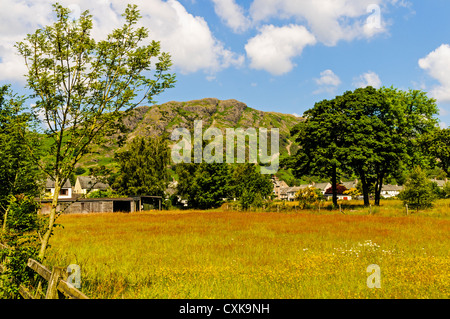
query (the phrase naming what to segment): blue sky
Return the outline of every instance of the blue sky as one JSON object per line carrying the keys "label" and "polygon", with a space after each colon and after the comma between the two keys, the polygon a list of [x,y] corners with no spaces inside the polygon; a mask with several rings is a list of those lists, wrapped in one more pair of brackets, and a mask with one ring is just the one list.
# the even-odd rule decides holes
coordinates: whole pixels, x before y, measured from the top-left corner
{"label": "blue sky", "polygon": [[[331,98],[344,92],[368,85],[397,87],[401,89],[422,89],[437,100],[441,113],[439,117],[444,128],[450,124],[450,2],[446,0],[257,0],[250,1],[231,0],[129,0],[138,5],[143,16],[142,24],[149,28],[152,38],[161,41],[162,48],[172,54],[174,63],[173,71],[177,74],[177,85],[156,98],[159,103],[215,97],[221,99],[237,99],[256,109],[300,115],[320,100]],[[39,26],[51,23],[51,0],[2,0],[0,18],[0,84],[12,83],[15,91],[23,92],[23,62],[14,54],[13,43],[20,40]],[[62,0],[61,3],[73,9],[75,15],[82,10],[89,9],[96,19],[94,36],[100,38],[121,24],[120,14],[128,1],[111,0]]]}

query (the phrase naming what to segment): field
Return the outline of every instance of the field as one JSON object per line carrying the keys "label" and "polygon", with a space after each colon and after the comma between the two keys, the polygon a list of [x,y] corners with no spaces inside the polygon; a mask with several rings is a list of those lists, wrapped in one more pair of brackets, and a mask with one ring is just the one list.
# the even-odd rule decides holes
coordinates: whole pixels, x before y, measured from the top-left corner
{"label": "field", "polygon": [[[171,211],[118,214],[61,215],[57,222],[63,226],[56,228],[46,264],[64,266],[77,263],[81,268],[82,291],[92,298],[259,298],[263,299],[336,298],[448,298],[450,294],[449,264],[450,230],[450,201],[440,201],[434,210],[406,216],[398,201],[386,201],[369,216],[367,209],[349,209],[343,214],[325,209],[297,212],[269,213],[265,212],[195,211]],[[367,288],[368,266],[374,264],[380,267],[381,288]]]}

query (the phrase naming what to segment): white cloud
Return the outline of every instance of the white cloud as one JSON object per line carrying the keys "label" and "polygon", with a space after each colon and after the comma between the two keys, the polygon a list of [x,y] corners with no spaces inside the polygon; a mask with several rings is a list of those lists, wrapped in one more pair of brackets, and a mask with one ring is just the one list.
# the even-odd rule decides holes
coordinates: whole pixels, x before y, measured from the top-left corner
{"label": "white cloud", "polygon": [[[231,66],[241,66],[244,62],[244,56],[235,53],[228,49],[219,41],[215,38],[203,17],[195,16],[187,12],[185,8],[177,0],[134,0],[133,3],[137,4],[143,18],[140,23],[150,30],[150,39],[161,41],[162,50],[171,53],[175,71],[183,73],[202,71],[210,74]],[[24,81],[24,75],[26,71],[23,59],[16,54],[15,43],[24,39],[27,33],[32,33],[38,28],[53,23],[51,3],[46,0],[25,0],[21,1],[9,0],[2,0],[2,8],[8,8],[8,10],[0,10],[0,71],[0,80],[17,81]],[[123,23],[122,14],[128,2],[117,0],[60,0],[61,5],[73,8],[75,14],[88,9],[94,17],[94,29],[92,34],[95,39],[103,38],[114,29],[120,27]]]}
{"label": "white cloud", "polygon": [[304,48],[309,45],[313,45],[317,42],[315,38],[304,26],[294,25],[290,25],[281,27],[277,27],[272,25],[266,25],[259,29],[259,34],[249,40],[245,47],[246,52],[251,61],[249,66],[252,68],[267,71],[274,75],[281,75],[292,70],[295,65],[291,59],[300,56]]}
{"label": "white cloud", "polygon": [[340,79],[332,70],[328,69],[320,73],[320,78],[315,79],[316,84],[320,87],[315,91],[314,90],[313,94],[319,94],[325,92],[333,93],[336,89],[341,83]]}
{"label": "white cloud", "polygon": [[437,80],[440,84],[432,89],[431,94],[436,99],[440,102],[450,102],[450,44],[443,44],[438,48],[429,54],[424,58],[420,59],[418,63],[421,68],[427,71],[430,76]]}
{"label": "white cloud", "polygon": [[382,86],[382,82],[378,75],[378,74],[372,71],[367,72],[361,75],[357,78],[354,81],[353,85],[359,88],[364,88],[368,86],[371,86],[375,88],[379,88]]}
{"label": "white cloud", "polygon": [[[377,34],[386,32],[386,27],[382,15],[381,6],[389,0],[312,0],[295,1],[287,0],[255,0],[250,7],[250,12],[254,21],[264,21],[270,18],[290,19],[293,18],[301,22],[306,22],[311,31],[317,38],[321,42],[327,45],[334,46],[341,40],[352,40],[356,38],[369,38]],[[380,8],[380,10],[368,10],[375,7]],[[380,22],[376,24],[373,22]]]}
{"label": "white cloud", "polygon": [[245,31],[250,27],[250,20],[244,15],[244,11],[242,7],[236,4],[235,0],[213,0],[216,14],[235,32],[237,33]]}
{"label": "white cloud", "polygon": [[321,77],[320,78],[315,80],[318,85],[335,86],[337,86],[341,84],[341,80],[340,79],[333,71],[328,69],[320,73]]}

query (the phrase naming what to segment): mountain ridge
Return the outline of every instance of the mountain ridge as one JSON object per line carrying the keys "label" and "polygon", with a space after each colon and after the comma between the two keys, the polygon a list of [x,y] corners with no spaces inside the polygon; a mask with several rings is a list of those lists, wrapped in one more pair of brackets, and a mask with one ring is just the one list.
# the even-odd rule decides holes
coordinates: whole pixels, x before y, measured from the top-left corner
{"label": "mountain ridge", "polygon": [[[220,128],[224,133],[226,128],[268,128],[278,128],[280,132],[280,151],[281,155],[295,152],[295,147],[290,139],[290,130],[294,125],[303,121],[304,119],[291,114],[285,114],[277,112],[265,112],[249,107],[244,103],[234,99],[222,100],[215,98],[204,98],[183,102],[173,101],[151,106],[139,106],[124,117],[123,122],[128,131],[126,138],[127,143],[137,136],[146,137],[159,136],[165,133],[169,135],[176,128],[186,128],[192,132],[195,120],[202,120],[204,130],[213,127]],[[89,155],[81,162],[79,166],[87,167],[100,164],[109,165],[118,146],[114,142],[109,145],[100,147],[97,153]]]}

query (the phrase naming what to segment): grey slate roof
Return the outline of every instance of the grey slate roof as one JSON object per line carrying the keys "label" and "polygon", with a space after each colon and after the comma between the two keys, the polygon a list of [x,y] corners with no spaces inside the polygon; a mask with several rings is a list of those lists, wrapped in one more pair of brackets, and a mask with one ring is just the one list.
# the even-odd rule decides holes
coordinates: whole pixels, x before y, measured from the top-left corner
{"label": "grey slate roof", "polygon": [[87,176],[78,176],[77,179],[79,180],[81,188],[84,189],[97,189],[104,190],[109,188],[109,185],[106,183],[100,182],[95,178]]}
{"label": "grey slate roof", "polygon": [[[48,188],[54,188],[55,182],[53,180],[49,179],[47,179],[46,182],[45,187]],[[63,188],[71,188],[71,184],[69,179],[68,178],[62,187]]]}

